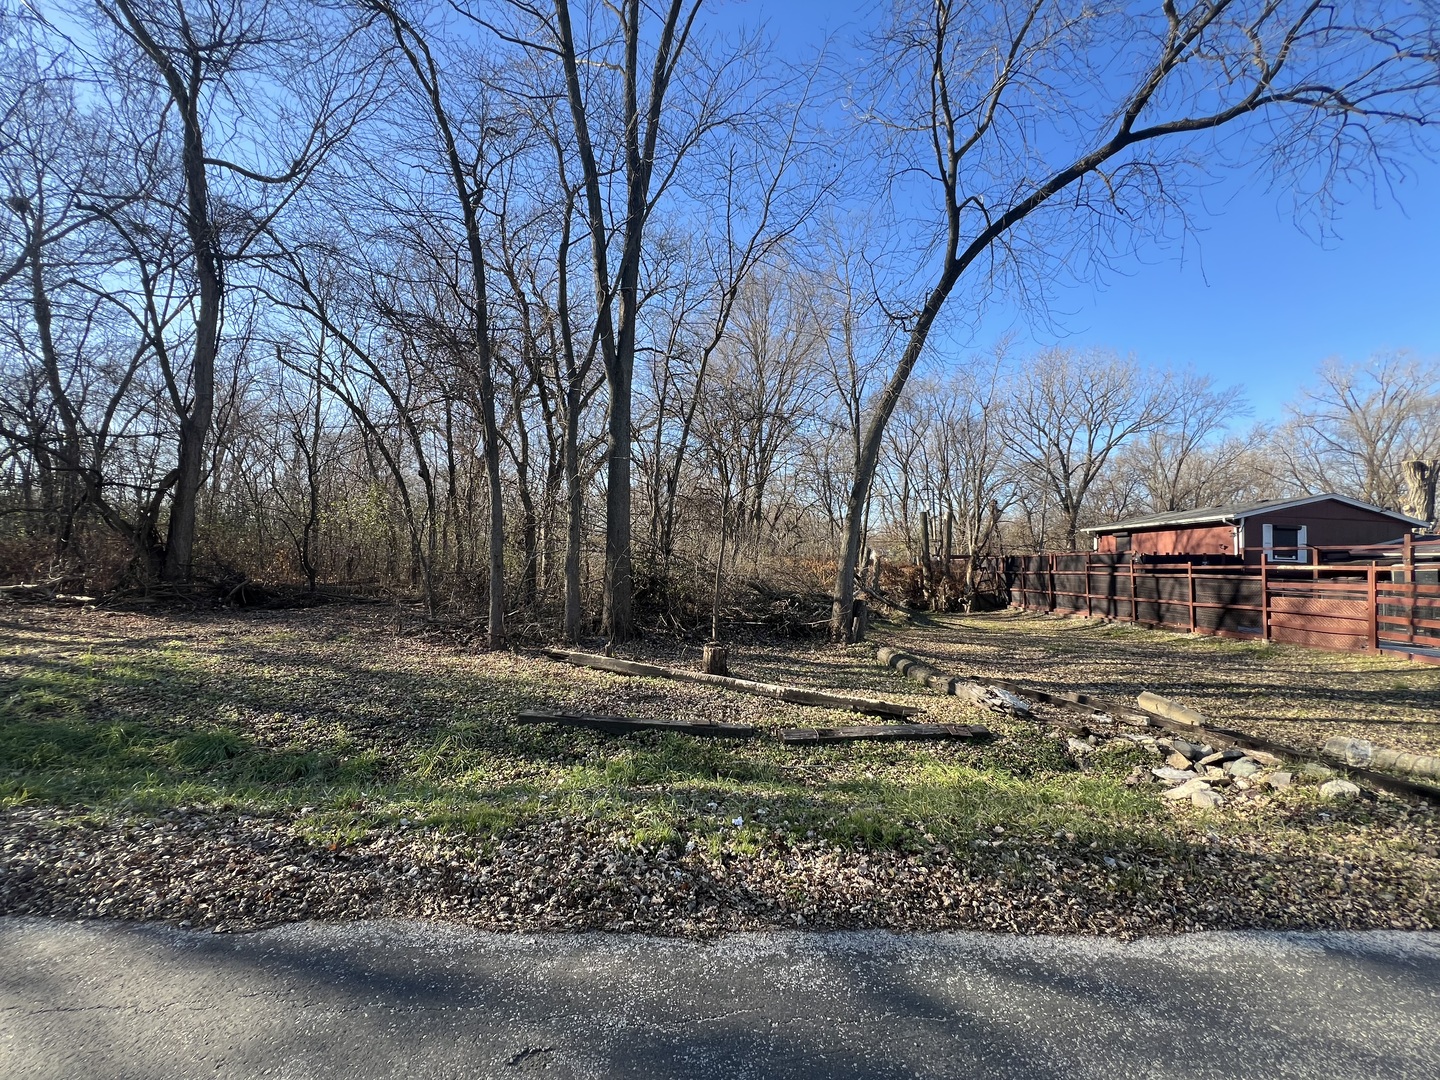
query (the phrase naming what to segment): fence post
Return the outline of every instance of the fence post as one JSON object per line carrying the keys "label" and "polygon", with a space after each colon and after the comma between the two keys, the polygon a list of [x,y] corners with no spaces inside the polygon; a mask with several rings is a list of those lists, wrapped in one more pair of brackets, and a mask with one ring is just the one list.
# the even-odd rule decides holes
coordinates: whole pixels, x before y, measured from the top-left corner
{"label": "fence post", "polygon": [[1260,559],[1261,613],[1262,627],[1262,641],[1271,641],[1269,610],[1268,570],[1268,557],[1266,552],[1262,551]]}
{"label": "fence post", "polygon": [[1377,589],[1378,567],[1372,560],[1367,569],[1367,578],[1369,602],[1369,639],[1371,651],[1379,651],[1378,626],[1378,604]]}
{"label": "fence post", "polygon": [[1086,612],[1087,618],[1093,618],[1093,611],[1091,599],[1090,552],[1085,553],[1084,574],[1084,589],[1086,601]]}
{"label": "fence post", "polygon": [[1047,575],[1048,597],[1048,612],[1053,613],[1055,610],[1056,601],[1055,582],[1055,555],[1051,553],[1048,557],[1048,571]]}
{"label": "fence post", "polygon": [[1418,604],[1417,576],[1415,571],[1412,533],[1407,533],[1404,537],[1404,571],[1405,579],[1409,586],[1409,602],[1407,614],[1407,641],[1413,645],[1416,637],[1415,630],[1416,611]]}
{"label": "fence post", "polygon": [[1139,621],[1137,616],[1138,610],[1136,600],[1135,575],[1135,565],[1133,553],[1127,561],[1129,575],[1130,620],[1133,623]]}

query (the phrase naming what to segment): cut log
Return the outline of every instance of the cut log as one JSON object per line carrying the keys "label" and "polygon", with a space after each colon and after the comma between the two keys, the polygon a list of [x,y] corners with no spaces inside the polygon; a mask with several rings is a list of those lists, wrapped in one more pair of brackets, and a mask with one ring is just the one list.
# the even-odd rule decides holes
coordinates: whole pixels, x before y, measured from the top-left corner
{"label": "cut log", "polygon": [[613,734],[624,734],[638,730],[661,730],[704,737],[725,738],[752,738],[758,734],[758,729],[751,725],[688,720],[633,718],[628,717],[579,713],[563,713],[540,710],[522,710],[517,715],[517,722],[529,724],[550,723],[591,728]]}
{"label": "cut log", "polygon": [[1137,704],[1141,710],[1181,724],[1200,725],[1206,723],[1208,718],[1196,711],[1162,696],[1146,691],[1137,696]]}
{"label": "cut log", "polygon": [[1089,695],[1072,692],[1048,692],[1035,690],[1002,680],[977,680],[983,683],[1005,689],[1028,701],[1050,705],[1096,717],[1143,727],[1149,725],[1151,717],[1147,714],[1122,705]]}
{"label": "cut log", "polygon": [[815,743],[831,743],[858,740],[878,740],[979,739],[988,738],[991,733],[982,725],[928,724],[889,724],[885,725],[854,725],[831,728],[802,728],[781,730],[779,736],[782,742],[792,744]]}
{"label": "cut log", "polygon": [[905,717],[916,715],[922,711],[916,707],[878,700],[765,683],[583,653],[560,650],[545,650],[545,656],[578,666],[627,675],[665,679],[717,686],[737,692],[772,698],[795,704],[831,708],[878,715]]}
{"label": "cut log", "polygon": [[[1092,696],[1079,693],[1038,691],[1006,680],[974,677],[946,677],[937,673],[916,679],[944,692],[970,697],[985,704],[993,701],[988,695],[978,692],[977,688],[991,688],[1005,692],[1027,702],[1047,704],[1106,720],[1122,722],[1143,727],[1149,725],[1152,717],[1148,714]],[[876,654],[878,661],[903,672],[908,669],[897,665],[909,661],[910,668],[919,663],[922,669],[930,666],[912,655],[890,647],[886,647]],[[881,651],[898,659],[892,664]],[[1021,716],[1030,713],[1027,708]],[[953,683],[955,690],[948,688]]]}

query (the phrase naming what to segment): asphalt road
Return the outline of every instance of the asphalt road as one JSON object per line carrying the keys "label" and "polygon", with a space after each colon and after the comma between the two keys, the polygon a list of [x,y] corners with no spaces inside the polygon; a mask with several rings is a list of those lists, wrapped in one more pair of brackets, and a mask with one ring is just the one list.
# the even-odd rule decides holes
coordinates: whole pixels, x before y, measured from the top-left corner
{"label": "asphalt road", "polygon": [[1207,934],[1124,943],[1074,938],[1019,938],[972,934],[792,933],[737,935],[709,944],[629,936],[504,936],[424,923],[298,924],[242,936],[202,934],[160,926],[5,918],[0,920],[0,1075],[7,1078],[324,1077],[938,1077],[1089,1078],[1176,1077],[1435,1079],[1440,1076],[1440,935],[1393,933],[1295,935]]}

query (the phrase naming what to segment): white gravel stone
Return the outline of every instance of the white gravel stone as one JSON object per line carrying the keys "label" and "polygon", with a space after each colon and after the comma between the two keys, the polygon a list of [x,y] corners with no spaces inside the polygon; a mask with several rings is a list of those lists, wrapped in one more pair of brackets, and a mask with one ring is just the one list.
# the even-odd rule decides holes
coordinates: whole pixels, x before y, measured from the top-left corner
{"label": "white gravel stone", "polygon": [[1323,798],[1332,799],[1347,799],[1357,797],[1360,793],[1360,788],[1350,781],[1337,778],[1326,782],[1320,786],[1319,793]]}

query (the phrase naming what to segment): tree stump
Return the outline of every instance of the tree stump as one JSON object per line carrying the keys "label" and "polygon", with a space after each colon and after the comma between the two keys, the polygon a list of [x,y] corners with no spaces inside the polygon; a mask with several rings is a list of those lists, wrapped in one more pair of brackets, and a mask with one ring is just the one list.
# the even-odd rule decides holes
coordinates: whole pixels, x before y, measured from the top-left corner
{"label": "tree stump", "polygon": [[705,644],[703,648],[702,666],[705,673],[713,675],[728,676],[728,647],[717,641],[712,641]]}

